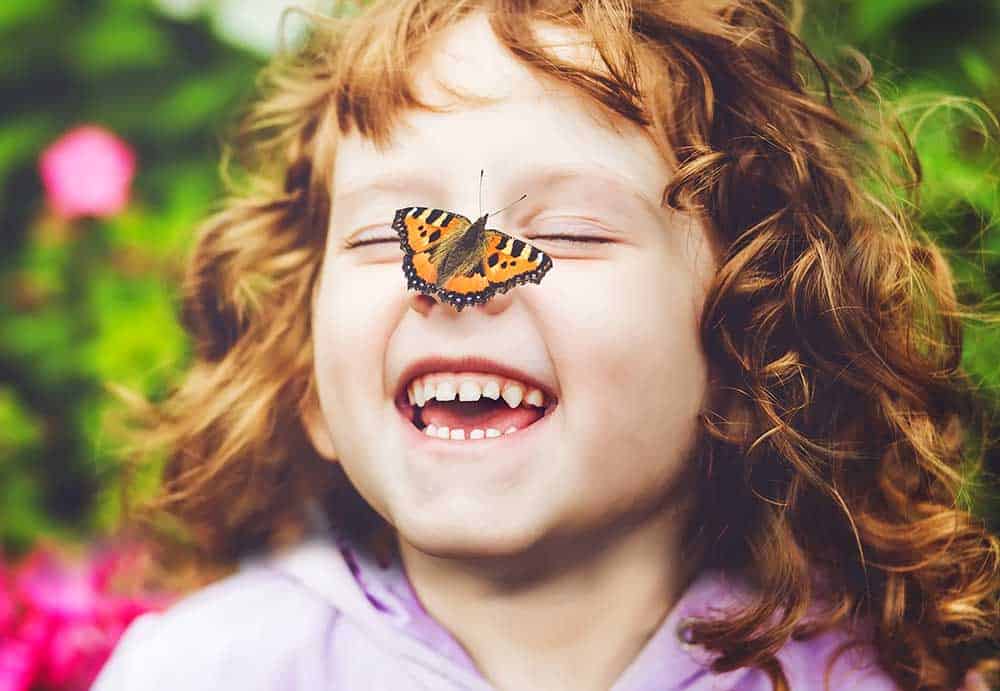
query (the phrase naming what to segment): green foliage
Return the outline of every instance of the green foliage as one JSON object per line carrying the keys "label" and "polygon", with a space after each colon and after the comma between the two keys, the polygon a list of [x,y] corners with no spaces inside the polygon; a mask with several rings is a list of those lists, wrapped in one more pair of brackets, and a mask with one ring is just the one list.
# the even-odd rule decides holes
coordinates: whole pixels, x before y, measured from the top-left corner
{"label": "green foliage", "polygon": [[22,25],[32,21],[36,21],[50,14],[55,8],[57,4],[56,0],[34,0],[27,2],[9,2],[0,4],[0,31],[10,31],[18,28]]}
{"label": "green foliage", "polygon": [[[190,357],[189,344],[178,323],[178,279],[194,225],[220,196],[218,138],[241,102],[250,95],[261,58],[218,39],[207,16],[184,22],[166,17],[145,0],[3,0],[0,4],[0,76],[6,92],[0,112],[0,206],[3,210],[0,262],[0,548],[21,549],[42,533],[84,538],[115,524],[120,476],[115,442],[106,425],[117,405],[105,391],[104,382],[123,384],[155,397],[163,394]],[[924,170],[922,222],[950,256],[963,299],[993,309],[1000,282],[1000,212],[995,113],[1000,113],[1000,5],[992,0],[816,0],[808,3],[804,32],[821,57],[835,62],[839,45],[857,46],[874,61],[877,76],[889,79],[887,107],[897,108],[913,131]],[[138,151],[138,172],[129,209],[111,220],[61,223],[46,210],[37,166],[40,152],[61,133],[79,124],[92,122],[110,128]],[[982,396],[996,398],[1000,380],[1000,328],[972,320],[967,331],[964,364],[982,386]],[[976,506],[982,485],[970,473],[970,487],[962,496]],[[154,467],[141,480],[147,488],[156,480]],[[998,506],[977,508],[996,517]],[[986,459],[997,471],[996,451]]]}
{"label": "green foliage", "polygon": [[862,39],[882,34],[891,33],[893,27],[899,24],[905,19],[923,8],[937,4],[937,0],[881,0],[877,2],[859,2],[853,3],[853,23],[856,28],[856,38]]}
{"label": "green foliage", "polygon": [[19,449],[38,446],[42,433],[42,424],[23,403],[15,390],[11,387],[0,387],[0,453],[6,455],[16,453]]}
{"label": "green foliage", "polygon": [[[189,343],[178,321],[178,282],[194,226],[223,192],[218,173],[219,136],[250,92],[262,59],[215,39],[207,18],[188,22],[172,21],[143,0],[105,0],[101,2],[7,0],[0,4],[0,74],[6,92],[0,116],[0,206],[3,210],[3,250],[0,256],[0,487],[0,551],[25,549],[40,533],[82,539],[113,526],[118,516],[120,472],[118,446],[108,422],[121,405],[104,389],[105,382],[123,385],[155,397],[163,394],[189,358]],[[66,130],[90,122],[110,129],[136,150],[138,170],[129,207],[114,218],[61,221],[47,209],[37,166],[41,152]]]}

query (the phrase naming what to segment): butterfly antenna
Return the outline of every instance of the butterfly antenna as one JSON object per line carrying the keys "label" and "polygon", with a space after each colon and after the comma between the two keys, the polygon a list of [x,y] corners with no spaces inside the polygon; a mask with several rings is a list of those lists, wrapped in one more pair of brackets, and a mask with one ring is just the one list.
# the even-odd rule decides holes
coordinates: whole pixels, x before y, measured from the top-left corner
{"label": "butterfly antenna", "polygon": [[489,216],[495,216],[505,211],[526,198],[528,194],[524,194],[524,195],[510,204],[498,211],[489,214]]}
{"label": "butterfly antenna", "polygon": [[484,176],[484,169],[481,169],[480,185],[479,196],[479,215],[482,216],[483,202],[483,198]]}

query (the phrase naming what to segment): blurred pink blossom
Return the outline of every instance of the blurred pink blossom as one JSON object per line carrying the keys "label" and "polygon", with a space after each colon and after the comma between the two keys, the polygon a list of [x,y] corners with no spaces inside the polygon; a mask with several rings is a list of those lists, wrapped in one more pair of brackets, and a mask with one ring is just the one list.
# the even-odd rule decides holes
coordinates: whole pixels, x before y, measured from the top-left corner
{"label": "blurred pink blossom", "polygon": [[0,560],[0,640],[2,640],[13,625],[14,617],[14,604],[13,599],[9,591],[8,578],[4,563]]}
{"label": "blurred pink blossom", "polygon": [[136,597],[113,592],[115,577],[139,571],[142,550],[139,546],[93,547],[85,560],[72,560],[47,547],[38,548],[4,579],[0,579],[0,600],[11,603],[7,627],[0,639],[0,691],[25,691],[38,687],[63,691],[85,690],[90,686],[126,627],[138,616],[146,611],[162,609],[170,602],[170,596],[149,594]]}
{"label": "blurred pink blossom", "polygon": [[0,643],[0,691],[28,691],[31,687],[38,665],[39,651],[32,645],[18,639],[3,639]]}
{"label": "blurred pink blossom", "polygon": [[118,213],[126,206],[129,200],[131,183],[136,169],[136,155],[131,147],[106,129],[93,125],[84,125],[67,132],[45,150],[40,158],[40,172],[49,202],[59,216],[68,219],[84,216],[108,217]]}

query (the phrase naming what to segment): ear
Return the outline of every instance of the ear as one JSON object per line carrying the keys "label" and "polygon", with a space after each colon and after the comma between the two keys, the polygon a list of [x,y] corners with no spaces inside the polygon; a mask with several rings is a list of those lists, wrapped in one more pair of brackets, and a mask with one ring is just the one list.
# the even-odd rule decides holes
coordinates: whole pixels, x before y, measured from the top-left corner
{"label": "ear", "polygon": [[315,450],[325,459],[336,462],[337,458],[335,449],[326,424],[314,384],[310,383],[308,391],[299,406],[299,411],[303,426]]}

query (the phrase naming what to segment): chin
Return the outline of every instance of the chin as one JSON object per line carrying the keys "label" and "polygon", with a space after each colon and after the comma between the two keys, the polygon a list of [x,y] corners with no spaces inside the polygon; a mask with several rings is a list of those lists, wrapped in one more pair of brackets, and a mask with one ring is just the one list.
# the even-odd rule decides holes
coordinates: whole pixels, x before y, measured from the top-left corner
{"label": "chin", "polygon": [[420,552],[443,559],[483,559],[516,557],[532,552],[542,541],[541,531],[527,526],[505,525],[498,521],[492,520],[480,510],[475,517],[439,515],[437,519],[425,516],[412,523],[396,523],[396,528],[401,540]]}

